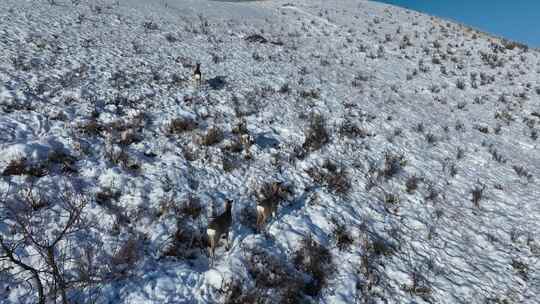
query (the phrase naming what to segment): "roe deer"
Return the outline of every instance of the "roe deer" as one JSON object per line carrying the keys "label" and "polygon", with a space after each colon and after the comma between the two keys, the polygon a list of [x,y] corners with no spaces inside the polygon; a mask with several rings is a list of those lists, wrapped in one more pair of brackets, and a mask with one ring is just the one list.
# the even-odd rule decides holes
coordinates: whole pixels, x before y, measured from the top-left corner
{"label": "roe deer", "polygon": [[202,81],[202,74],[200,70],[200,63],[196,63],[196,67],[193,74],[193,79],[199,87]]}
{"label": "roe deer", "polygon": [[228,251],[229,245],[228,235],[232,220],[232,215],[231,211],[232,207],[232,200],[227,199],[225,205],[225,212],[218,216],[212,219],[209,223],[207,227],[207,234],[211,251],[212,265],[215,258],[215,249],[218,245],[220,239],[223,234],[226,238],[226,247]]}
{"label": "roe deer", "polygon": [[289,190],[280,182],[273,182],[264,185],[257,193],[257,227],[260,232],[262,227],[268,219],[270,217],[275,217],[277,209],[279,203],[284,197]]}

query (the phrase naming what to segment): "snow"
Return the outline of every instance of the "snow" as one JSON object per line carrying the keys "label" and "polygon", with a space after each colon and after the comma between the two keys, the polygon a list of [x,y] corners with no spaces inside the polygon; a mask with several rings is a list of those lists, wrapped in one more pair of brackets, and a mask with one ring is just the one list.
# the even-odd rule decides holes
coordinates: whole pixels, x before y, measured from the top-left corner
{"label": "snow", "polygon": [[[496,54],[505,64],[494,69],[481,60],[480,52],[493,53],[491,43],[501,40],[457,24],[396,7],[369,1],[272,0],[262,1],[154,0],[56,2],[21,0],[3,0],[0,9],[0,169],[23,157],[36,164],[46,161],[52,151],[62,150],[76,157],[77,173],[67,176],[54,170],[34,182],[45,194],[60,190],[65,179],[76,183],[92,198],[105,187],[121,194],[109,207],[92,200],[85,212],[99,222],[101,261],[105,266],[125,241],[135,236],[143,241],[143,257],[130,267],[127,274],[101,284],[96,303],[223,303],[234,279],[242,283],[246,290],[255,290],[255,282],[248,269],[250,252],[258,248],[292,266],[294,254],[308,235],[330,250],[335,269],[319,296],[305,298],[315,303],[537,303],[540,292],[540,159],[539,142],[532,134],[540,131],[540,90],[540,63],[538,50],[509,49]],[[164,248],[174,237],[179,222],[203,232],[210,217],[223,212],[225,198],[234,200],[230,250],[226,252],[223,239],[212,268],[204,249],[191,250],[193,257],[162,257]],[[284,181],[294,186],[294,193],[279,208],[276,215],[260,234],[244,223],[244,209],[256,212],[255,191],[263,182]],[[344,197],[315,182],[306,171],[322,167],[326,159],[346,167],[352,187]],[[297,160],[294,149],[302,145],[311,113],[324,115],[331,142]],[[140,140],[120,149],[118,129],[95,135],[83,133],[80,127],[93,120],[103,125],[136,123],[143,114],[141,129],[135,128]],[[361,267],[366,238],[391,244],[393,253],[372,258],[377,278],[367,293],[357,287],[369,281]],[[35,297],[6,272],[0,275],[0,303],[35,303]],[[225,151],[234,138],[233,129],[242,116],[255,143],[250,149],[251,158]],[[407,164],[391,179],[377,179],[375,187],[368,187],[375,174],[369,168],[383,169],[386,152],[403,155]],[[200,217],[192,221],[162,206],[170,198],[178,206],[191,195],[198,197],[203,208]],[[178,117],[198,120],[198,129],[177,134],[167,134],[170,121]],[[333,233],[336,222],[346,226],[354,242],[347,250],[339,250]],[[199,138],[214,126],[224,132],[225,139],[214,146],[199,145]],[[348,120],[374,136],[348,138],[340,135],[340,126]],[[427,298],[411,290],[413,273],[421,273],[430,289]],[[108,154],[123,152],[141,168],[137,170],[110,161]],[[22,176],[1,176],[0,193],[30,178]],[[487,187],[477,207],[471,201],[471,190],[479,183]],[[204,82],[199,88],[191,79],[192,68],[200,61]],[[417,190],[408,194],[405,183],[413,174],[422,179]],[[247,43],[244,38],[254,33],[264,36],[270,43]],[[529,267],[525,278],[511,265],[518,260]],[[224,170],[223,160],[231,155],[236,165],[231,171]],[[493,82],[480,85],[480,73],[496,77]],[[397,205],[384,203],[387,194],[399,195]],[[513,166],[522,166],[531,177],[519,176]],[[436,52],[447,57],[437,64],[431,59]],[[412,45],[399,48],[406,34]],[[82,304],[91,300],[74,292]],[[186,150],[200,156],[189,161]],[[466,81],[464,90],[457,88],[459,79]],[[270,293],[265,299],[271,303],[278,301]],[[0,223],[0,233],[4,233],[7,223]],[[0,259],[0,270],[9,264]],[[429,71],[421,71],[420,59]],[[487,133],[477,130],[482,126],[489,128]],[[494,151],[504,158],[497,162]],[[287,84],[290,92],[279,92]],[[307,96],[316,89],[319,96]]]}

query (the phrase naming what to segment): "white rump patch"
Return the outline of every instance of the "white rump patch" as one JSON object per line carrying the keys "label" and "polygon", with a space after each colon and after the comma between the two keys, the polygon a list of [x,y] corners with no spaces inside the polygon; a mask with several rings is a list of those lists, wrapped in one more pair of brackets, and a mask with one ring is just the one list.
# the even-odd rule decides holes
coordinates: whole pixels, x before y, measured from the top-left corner
{"label": "white rump patch", "polygon": [[216,231],[213,229],[207,229],[207,234],[209,238],[213,238],[216,234]]}

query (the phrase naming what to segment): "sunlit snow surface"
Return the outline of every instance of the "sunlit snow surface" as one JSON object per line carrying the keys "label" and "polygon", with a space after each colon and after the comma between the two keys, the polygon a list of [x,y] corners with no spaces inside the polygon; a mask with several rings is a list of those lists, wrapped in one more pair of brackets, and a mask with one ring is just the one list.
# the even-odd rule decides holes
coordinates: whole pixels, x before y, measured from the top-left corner
{"label": "sunlit snow surface", "polygon": [[[83,1],[79,6],[60,0],[53,7],[45,1],[1,0],[0,9],[0,169],[21,156],[37,163],[58,147],[77,157],[78,173],[72,176],[90,195],[107,186],[121,191],[117,206],[131,221],[120,228],[120,235],[108,234],[117,216],[93,202],[87,210],[101,220],[104,248],[112,254],[119,243],[133,233],[146,236],[144,255],[128,277],[104,285],[97,303],[218,303],[224,301],[223,285],[235,277],[251,287],[254,283],[246,269],[246,250],[257,246],[289,260],[307,234],[329,249],[337,269],[315,303],[456,303],[537,303],[540,292],[540,140],[531,135],[540,131],[540,90],[539,51],[514,49],[498,54],[505,66],[492,68],[482,61],[480,52],[491,53],[490,40],[499,41],[455,24],[391,6],[364,1],[279,1],[233,2],[194,0]],[[214,267],[209,267],[207,256],[201,252],[194,260],[160,259],[160,250],[177,228],[174,214],[158,217],[154,215],[164,198],[176,195],[179,201],[190,193],[199,197],[205,208],[198,223],[203,228],[212,214],[222,212],[224,198],[234,199],[230,250],[219,247]],[[76,127],[88,120],[96,110],[98,122],[129,121],[142,112],[150,121],[140,133],[142,140],[127,147],[128,155],[142,166],[138,175],[106,161],[106,138],[83,135]],[[293,198],[279,207],[277,217],[267,225],[267,238],[239,222],[242,208],[255,208],[254,191],[262,182],[280,179],[295,186]],[[248,128],[255,141],[251,160],[243,160],[231,173],[222,170],[223,148],[231,138],[238,110],[244,112]],[[367,296],[356,287],[366,280],[360,268],[365,235],[380,237],[395,247],[395,252],[378,260],[378,281]],[[329,159],[347,168],[353,187],[344,198],[316,185],[305,171]],[[295,146],[301,145],[311,112],[324,115],[332,141],[302,160],[289,162]],[[407,162],[402,171],[392,179],[379,181],[369,190],[370,168],[381,168],[387,151],[403,155]],[[35,298],[28,296],[0,275],[0,303],[33,303]],[[198,130],[171,137],[166,135],[167,124],[176,117],[192,117],[202,122]],[[341,252],[334,243],[332,218],[348,226],[355,241],[349,249]],[[213,126],[225,131],[225,142],[207,148],[196,143],[196,135]],[[407,290],[413,272],[420,272],[431,287],[429,298]],[[338,132],[345,119],[355,123],[373,136],[349,139]],[[60,173],[40,178],[36,183],[51,192],[64,178]],[[194,63],[201,62],[205,84],[199,88],[189,81]],[[487,186],[478,208],[471,201],[471,191],[478,182]],[[405,184],[412,174],[424,179],[416,192],[407,194]],[[386,207],[383,197],[390,192],[401,198],[397,206]],[[257,33],[274,43],[249,43],[244,37]],[[189,162],[182,151],[189,147],[199,153],[199,159]],[[24,177],[2,177],[0,188],[6,190],[9,182],[21,182]],[[513,260],[529,265],[526,277],[513,268]],[[121,87],[115,87],[111,77],[119,71],[126,77]],[[496,77],[493,82],[480,86],[480,73]],[[525,167],[531,178],[517,176],[513,166]],[[320,98],[303,97],[301,91],[320,90]],[[439,65],[433,58],[436,51],[444,55]],[[478,88],[471,86],[471,73],[476,74]],[[501,120],[501,112],[509,113],[513,120]],[[224,85],[212,85],[215,79],[224,79]],[[411,45],[400,48],[406,35]],[[461,79],[467,84],[463,90],[456,85]],[[465,155],[457,160],[458,149],[463,149]],[[287,83],[290,93],[279,91]],[[430,70],[420,70],[419,60]],[[494,160],[494,151],[504,160]]]}

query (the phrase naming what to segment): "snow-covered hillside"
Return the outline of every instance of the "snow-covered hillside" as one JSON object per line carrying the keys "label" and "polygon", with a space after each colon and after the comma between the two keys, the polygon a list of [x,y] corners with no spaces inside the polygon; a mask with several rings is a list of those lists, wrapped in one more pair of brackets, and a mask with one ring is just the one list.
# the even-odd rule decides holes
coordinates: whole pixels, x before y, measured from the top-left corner
{"label": "snow-covered hillside", "polygon": [[[0,5],[0,303],[503,303],[539,303],[540,290],[540,51],[412,11],[368,1],[277,0],[232,2],[201,0],[54,0],[1,0]],[[206,229],[211,218],[223,212],[226,199],[233,200],[229,251],[222,239],[212,266],[208,255]],[[275,216],[259,232],[256,226],[256,205],[264,200],[280,202]],[[200,62],[203,78],[200,86],[191,80],[195,63]],[[279,191],[268,191],[272,182],[279,182]]]}

